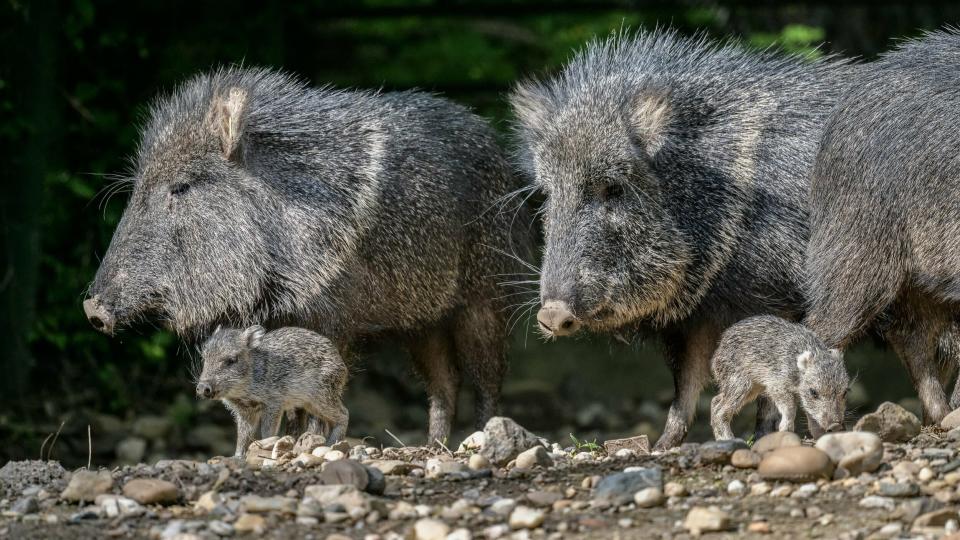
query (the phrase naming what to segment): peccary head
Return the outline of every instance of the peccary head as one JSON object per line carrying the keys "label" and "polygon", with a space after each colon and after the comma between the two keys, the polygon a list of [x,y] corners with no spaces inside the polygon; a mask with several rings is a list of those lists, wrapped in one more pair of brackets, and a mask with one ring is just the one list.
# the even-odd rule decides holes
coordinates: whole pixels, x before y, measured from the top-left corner
{"label": "peccary head", "polygon": [[[337,130],[364,133],[364,117],[343,128],[338,121],[350,96],[331,90],[311,89],[285,74],[264,70],[232,68],[197,76],[154,104],[144,130],[131,181],[134,186],[129,202],[89,291],[84,309],[93,326],[107,334],[142,319],[159,320],[186,337],[202,336],[219,323],[246,324],[280,314],[302,313],[304,302],[325,303],[324,287],[342,271],[342,260],[353,245],[353,228],[360,215],[362,180],[341,172],[362,169],[350,156],[361,152],[336,152],[355,142]],[[351,98],[358,103],[370,96],[359,93]]]}
{"label": "peccary head", "polygon": [[[746,231],[758,177],[785,179],[778,198],[800,207],[801,196],[794,164],[811,158],[815,141],[797,150],[797,138],[776,142],[777,114],[803,118],[794,109],[814,83],[799,60],[746,51],[735,45],[721,46],[659,30],[651,32],[625,33],[587,45],[555,78],[521,83],[511,96],[520,142],[519,164],[545,195],[544,220],[545,246],[540,278],[541,310],[537,317],[543,332],[551,336],[570,335],[578,330],[609,331],[639,323],[662,326],[687,317],[722,279]],[[786,156],[780,163],[761,162],[759,156],[774,146]],[[787,209],[778,218],[790,224],[801,219],[797,210]],[[770,240],[772,244],[793,246],[788,235]],[[770,266],[783,265],[781,256],[771,258]],[[821,68],[811,62],[810,73]]]}
{"label": "peccary head", "polygon": [[[545,251],[541,273],[541,311],[537,318],[547,334],[564,335],[575,332],[581,324],[597,331],[656,314],[672,302],[681,285],[690,250],[668,209],[669,203],[652,161],[658,155],[671,113],[667,96],[653,88],[626,98],[585,95],[581,100],[597,100],[592,105],[578,102],[555,110],[539,109],[534,97],[521,91],[513,100],[523,120],[541,126],[534,161],[536,183],[546,196],[544,212]],[[583,114],[583,108],[605,114]]]}
{"label": "peccary head", "polygon": [[244,398],[253,376],[252,351],[259,346],[266,331],[262,326],[254,325],[242,330],[218,328],[204,344],[201,353],[203,365],[196,389],[198,397],[207,399]]}
{"label": "peccary head", "polygon": [[842,431],[849,380],[844,364],[842,353],[837,349],[814,348],[800,353],[796,359],[799,376],[799,386],[798,391],[801,403],[807,417],[810,430],[813,437],[819,437],[823,432]]}

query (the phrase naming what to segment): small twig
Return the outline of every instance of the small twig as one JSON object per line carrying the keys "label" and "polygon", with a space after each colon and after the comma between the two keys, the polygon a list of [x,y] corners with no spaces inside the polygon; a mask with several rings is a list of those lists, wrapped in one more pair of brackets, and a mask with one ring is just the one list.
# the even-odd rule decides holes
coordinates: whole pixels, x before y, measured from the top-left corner
{"label": "small twig", "polygon": [[92,436],[91,427],[88,423],[88,457],[87,470],[91,470],[92,458]]}
{"label": "small twig", "polygon": [[60,433],[65,424],[65,420],[61,422],[61,423],[58,429],[54,435],[53,439],[48,450],[47,459],[49,461]]}
{"label": "small twig", "polygon": [[44,440],[41,446],[39,459],[42,461],[44,457],[44,450],[47,443],[53,435],[53,433],[51,433],[47,435],[47,436]]}
{"label": "small twig", "polygon": [[384,431],[391,437],[401,445],[401,447],[406,447],[405,443],[402,441],[395,435],[387,429],[385,427]]}
{"label": "small twig", "polygon": [[438,439],[435,439],[435,443],[436,442],[453,457],[454,454],[443,442]]}

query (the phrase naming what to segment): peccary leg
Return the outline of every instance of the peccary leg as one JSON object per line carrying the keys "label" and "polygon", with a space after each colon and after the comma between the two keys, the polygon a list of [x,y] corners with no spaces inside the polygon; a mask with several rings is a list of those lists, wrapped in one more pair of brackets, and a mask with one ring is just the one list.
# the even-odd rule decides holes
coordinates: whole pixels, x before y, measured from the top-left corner
{"label": "peccary leg", "polygon": [[476,392],[475,413],[475,427],[480,430],[491,417],[498,413],[502,383],[507,370],[507,365],[505,345],[506,339],[506,326],[500,313],[488,305],[484,304],[479,306],[466,308],[456,315],[454,321],[454,340],[459,368],[470,380]]}
{"label": "peccary leg", "polygon": [[345,437],[348,428],[349,418],[349,410],[342,404],[332,406],[327,412],[327,419],[328,423],[331,427],[328,437],[328,442],[331,443],[341,440]]}
{"label": "peccary leg", "polygon": [[944,312],[931,305],[932,301],[907,293],[894,311],[895,319],[886,332],[886,337],[891,346],[897,353],[910,375],[924,409],[924,423],[937,423],[950,411],[944,390],[941,384],[937,356],[938,342],[942,333],[947,329],[951,321]]}
{"label": "peccary leg", "polygon": [[747,385],[737,382],[730,384],[723,384],[718,394],[711,401],[711,423],[716,441],[736,438],[731,428],[731,422],[734,416],[758,393],[751,385]]}
{"label": "peccary leg", "polygon": [[260,409],[257,407],[247,407],[228,400],[223,400],[224,405],[228,408],[234,417],[237,428],[237,435],[235,453],[235,457],[241,457],[245,454],[248,447],[254,440],[256,436],[256,430],[259,425],[260,417]]}
{"label": "peccary leg", "polygon": [[713,431],[715,440],[725,440],[735,438],[730,425],[732,419],[741,405],[738,399],[722,391],[712,399],[711,406],[711,424]]}
{"label": "peccary leg", "polygon": [[794,424],[796,413],[796,401],[793,395],[789,394],[775,394],[770,396],[771,401],[778,411],[780,415],[780,420],[778,426],[778,431],[786,431],[795,432]]}
{"label": "peccary leg", "polygon": [[760,395],[756,401],[756,413],[755,438],[758,439],[767,434],[778,430],[781,416],[775,404],[765,395]]}
{"label": "peccary leg", "polygon": [[416,369],[425,382],[429,403],[429,444],[446,443],[449,437],[455,413],[456,398],[460,379],[459,374],[453,361],[453,349],[450,337],[444,328],[438,328],[424,334],[411,342],[410,349]]}
{"label": "peccary leg", "polygon": [[286,423],[284,430],[284,435],[290,435],[296,438],[308,430],[313,417],[305,411],[301,409],[292,409],[285,412],[284,416]]}
{"label": "peccary leg", "polygon": [[281,418],[283,412],[280,408],[280,404],[264,404],[260,422],[260,438],[263,439],[277,435],[280,426]]}
{"label": "peccary leg", "polygon": [[[960,372],[958,368],[960,364],[960,325],[954,317],[949,327],[941,336],[938,345],[938,355],[941,368],[941,382],[945,390],[953,381],[953,390],[949,403],[951,409],[960,408]],[[952,380],[957,376],[957,382]]]}
{"label": "peccary leg", "polygon": [[703,388],[710,381],[709,360],[718,342],[719,334],[712,326],[702,325],[683,338],[670,336],[665,342],[667,349],[667,356],[673,374],[676,394],[670,407],[664,431],[654,447],[655,451],[664,451],[679,445],[685,437],[695,415],[697,401]]}

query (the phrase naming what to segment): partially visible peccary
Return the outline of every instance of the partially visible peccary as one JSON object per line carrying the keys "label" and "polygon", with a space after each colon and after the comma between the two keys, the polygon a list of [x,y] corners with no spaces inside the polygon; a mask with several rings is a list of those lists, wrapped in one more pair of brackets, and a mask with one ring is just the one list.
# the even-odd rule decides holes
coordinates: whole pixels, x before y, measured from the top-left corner
{"label": "partially visible peccary", "polygon": [[254,438],[268,438],[278,433],[282,412],[299,409],[311,415],[308,432],[320,433],[322,421],[329,443],[343,439],[347,429],[349,414],[341,399],[348,379],[348,369],[335,347],[329,340],[312,331],[291,327],[266,332],[262,326],[254,325],[242,330],[218,328],[204,344],[202,350],[203,367],[196,389],[198,396],[208,399],[219,399],[234,415],[237,425],[236,456],[242,456]]}
{"label": "partially visible peccary", "polygon": [[461,372],[473,380],[478,394],[476,421],[480,426],[495,412],[506,367],[504,303],[497,284],[517,269],[507,253],[523,251],[523,238],[511,239],[511,214],[497,211],[496,203],[516,188],[508,165],[489,125],[469,111],[444,99],[416,92],[384,93],[313,88],[288,75],[264,69],[229,68],[196,76],[153,105],[135,162],[130,200],[83,306],[91,323],[106,334],[142,319],[160,320],[186,338],[202,337],[218,324],[238,326],[261,322],[269,327],[289,325],[312,329],[331,339],[345,357],[360,338],[392,338],[406,345],[425,381],[430,401],[430,441],[448,438]]}
{"label": "partially visible peccary", "polygon": [[842,431],[849,380],[841,352],[837,349],[827,349],[819,338],[804,326],[773,316],[755,316],[739,322],[725,330],[711,361],[711,371],[720,390],[711,403],[711,422],[716,440],[735,438],[730,426],[731,419],[749,402],[761,395],[767,396],[780,414],[779,431],[794,431],[797,396],[806,415],[811,434],[816,438],[826,431]]}
{"label": "partially visible peccary", "polygon": [[676,395],[657,449],[661,450],[680,444],[694,415],[697,397],[709,378],[709,361],[724,328],[745,317],[767,312],[795,320],[803,316],[803,257],[807,236],[807,181],[823,125],[832,106],[855,69],[840,62],[750,51],[737,45],[720,45],[659,30],[615,36],[592,44],[576,55],[560,74],[545,82],[524,82],[513,92],[512,103],[519,122],[522,164],[545,195],[544,222],[546,241],[540,281],[542,306],[537,317],[543,331],[550,336],[568,336],[582,328],[603,332],[635,331],[659,333],[674,376]]}
{"label": "partially visible peccary", "polygon": [[[939,31],[903,44],[870,65],[868,73],[844,95],[826,126],[811,185],[811,234],[807,259],[810,305],[807,323],[829,346],[844,348],[880,316],[884,335],[906,365],[924,407],[926,421],[937,422],[950,410],[940,377],[955,365],[941,365],[937,355],[938,337],[953,326],[960,297],[960,121],[960,36],[954,31]],[[939,339],[941,350],[957,350]]]}

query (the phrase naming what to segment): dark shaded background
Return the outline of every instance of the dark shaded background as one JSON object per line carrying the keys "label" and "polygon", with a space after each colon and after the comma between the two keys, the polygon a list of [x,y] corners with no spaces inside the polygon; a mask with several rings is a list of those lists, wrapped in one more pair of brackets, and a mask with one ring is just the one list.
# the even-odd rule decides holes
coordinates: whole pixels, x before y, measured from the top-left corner
{"label": "dark shaded background", "polygon": [[[415,87],[438,92],[471,106],[506,134],[509,114],[503,97],[517,78],[556,70],[577,46],[622,27],[671,25],[687,35],[699,31],[718,38],[735,38],[759,49],[776,43],[786,50],[857,55],[868,59],[891,46],[891,40],[960,20],[960,6],[930,2],[872,3],[805,2],[509,1],[371,0],[354,2],[219,3],[175,0],[161,3],[4,0],[0,12],[0,127],[5,182],[0,207],[0,329],[3,333],[0,384],[0,458],[39,457],[42,442],[62,426],[53,455],[73,465],[87,459],[87,425],[91,426],[94,462],[205,454],[231,448],[232,424],[220,408],[195,401],[189,376],[190,350],[169,333],[147,326],[112,340],[91,330],[79,305],[125,205],[126,193],[111,193],[111,174],[122,173],[137,141],[137,125],[150,99],[197,71],[227,63],[282,67],[319,84],[396,89]],[[656,436],[673,388],[654,343],[627,346],[602,338],[542,342],[522,318],[515,327],[511,357],[513,366],[505,391],[505,411],[530,427],[561,438],[572,432],[582,439],[642,431]],[[372,436],[389,444],[384,427],[411,443],[423,442],[426,400],[401,354],[387,349],[365,361],[354,377],[348,398],[352,436]],[[912,395],[905,373],[890,355],[867,344],[847,356],[861,376],[851,403],[864,409],[886,399],[898,399]],[[458,428],[469,428],[471,407],[463,407]],[[706,438],[706,422],[701,421],[691,438]]]}

